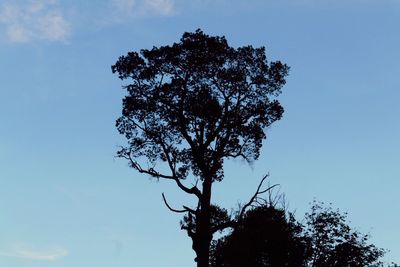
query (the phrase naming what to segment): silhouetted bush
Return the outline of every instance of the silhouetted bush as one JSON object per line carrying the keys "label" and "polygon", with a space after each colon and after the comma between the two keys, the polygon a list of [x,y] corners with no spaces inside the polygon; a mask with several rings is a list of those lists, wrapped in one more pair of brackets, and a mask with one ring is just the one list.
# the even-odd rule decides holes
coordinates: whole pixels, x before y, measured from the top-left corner
{"label": "silhouetted bush", "polygon": [[[380,260],[386,251],[368,243],[369,236],[352,229],[347,222],[347,214],[334,210],[330,207],[324,207],[322,203],[314,202],[309,213],[306,214],[304,224],[299,223],[291,213],[287,213],[283,208],[277,208],[267,203],[247,211],[242,221],[227,235],[213,242],[210,265],[214,267],[265,267],[269,266],[276,267],[284,266],[297,267],[307,266],[318,267],[363,267],[384,266]],[[398,266],[394,263],[393,267]]]}

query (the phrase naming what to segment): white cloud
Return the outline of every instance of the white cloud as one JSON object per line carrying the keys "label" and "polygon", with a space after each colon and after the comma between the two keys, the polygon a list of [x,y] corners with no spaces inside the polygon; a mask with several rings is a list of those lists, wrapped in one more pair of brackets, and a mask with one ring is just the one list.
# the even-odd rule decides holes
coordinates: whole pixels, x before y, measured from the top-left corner
{"label": "white cloud", "polygon": [[169,16],[175,14],[175,8],[173,0],[111,0],[111,4],[117,17],[121,18],[121,16],[137,17],[146,16]]}
{"label": "white cloud", "polygon": [[7,27],[6,33],[9,39],[14,42],[26,42],[30,41],[32,37],[32,33],[29,30],[22,26],[17,24],[12,24]]}
{"label": "white cloud", "polygon": [[66,19],[60,10],[57,4],[57,0],[40,0],[32,1],[25,0],[23,1],[19,1],[7,2],[0,5],[0,24],[3,24],[6,36],[9,41],[22,43],[36,40],[59,41],[66,41],[71,32],[70,24]]}
{"label": "white cloud", "polygon": [[44,249],[34,249],[21,245],[16,245],[11,248],[0,251],[0,255],[3,256],[18,258],[31,260],[44,261],[53,261],[58,259],[64,256],[68,255],[68,251],[66,249],[59,247],[52,247]]}

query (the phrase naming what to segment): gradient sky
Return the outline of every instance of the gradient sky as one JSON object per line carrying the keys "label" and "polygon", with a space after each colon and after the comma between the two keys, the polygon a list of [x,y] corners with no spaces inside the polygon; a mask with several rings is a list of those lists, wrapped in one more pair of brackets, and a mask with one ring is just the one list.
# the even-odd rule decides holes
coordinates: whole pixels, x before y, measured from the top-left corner
{"label": "gradient sky", "polygon": [[214,200],[229,209],[249,198],[263,174],[270,172],[270,182],[280,184],[291,209],[300,220],[314,198],[326,202],[348,213],[351,225],[361,231],[372,235],[371,242],[390,251],[384,260],[400,262],[400,210],[399,206],[400,170],[399,164],[400,144],[400,91],[400,1],[396,0],[237,0],[99,0],[93,1],[63,0],[0,0],[0,267],[105,267],[152,266],[181,267],[194,266],[190,239],[179,228],[179,215],[170,214],[162,202],[161,193],[165,192],[173,206],[194,202],[171,183],[154,181],[129,169],[125,161],[115,158],[117,147],[125,142],[116,130],[113,124],[121,111],[122,83],[109,67],[126,52],[168,44],[178,40],[184,31],[193,31],[199,28],[212,35],[225,35],[231,46],[243,45],[266,46],[269,59],[285,61],[292,68],[280,99],[285,109],[284,118],[269,129],[260,159],[251,166],[239,160],[226,163],[226,179],[215,187]]}

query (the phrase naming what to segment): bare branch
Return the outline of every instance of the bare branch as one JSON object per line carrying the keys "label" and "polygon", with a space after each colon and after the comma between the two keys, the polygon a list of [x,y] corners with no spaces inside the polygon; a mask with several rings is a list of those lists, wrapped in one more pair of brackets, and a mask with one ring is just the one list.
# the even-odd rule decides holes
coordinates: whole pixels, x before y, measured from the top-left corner
{"label": "bare branch", "polygon": [[189,211],[185,209],[181,210],[178,210],[171,207],[168,203],[165,197],[164,193],[162,193],[163,200],[168,209],[174,212],[179,213],[184,213]]}
{"label": "bare branch", "polygon": [[153,177],[158,178],[168,179],[175,180],[175,177],[168,175],[162,174],[157,171],[153,168],[144,169],[137,161],[133,160],[129,152],[129,155],[123,156],[125,158],[129,160],[131,165],[131,167],[135,169],[141,173],[147,174]]}
{"label": "bare branch", "polygon": [[265,181],[269,176],[269,174],[266,174],[261,180],[259,184],[255,193],[254,194],[246,204],[241,208],[239,207],[240,212],[236,220],[230,220],[219,224],[212,227],[211,229],[212,233],[214,233],[218,231],[221,231],[227,228],[235,228],[242,219],[244,215],[244,214],[249,207],[251,207],[255,206],[254,204],[262,205],[261,204],[262,199],[259,196],[264,193],[269,192],[275,187],[279,185],[280,184],[276,184],[263,189],[262,188]]}
{"label": "bare branch", "polygon": [[250,198],[249,202],[246,203],[241,209],[239,213],[237,221],[241,221],[245,212],[247,208],[251,207],[254,202],[258,201],[258,197],[259,195],[271,190],[272,189],[280,184],[277,184],[270,186],[263,190],[261,190],[261,188],[264,182],[269,176],[269,174],[266,174],[261,180],[254,195]]}

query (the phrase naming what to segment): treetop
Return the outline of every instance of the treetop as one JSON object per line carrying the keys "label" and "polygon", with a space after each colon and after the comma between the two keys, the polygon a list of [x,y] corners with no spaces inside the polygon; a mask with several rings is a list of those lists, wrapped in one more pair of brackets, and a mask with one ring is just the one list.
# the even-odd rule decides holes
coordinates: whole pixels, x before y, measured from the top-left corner
{"label": "treetop", "polygon": [[[127,91],[123,104],[122,116],[117,120],[117,129],[129,140],[129,145],[120,151],[119,156],[130,158],[132,167],[155,177],[166,176],[179,179],[186,178],[190,172],[201,179],[211,176],[213,180],[221,180],[223,176],[222,164],[225,158],[242,158],[251,162],[259,157],[262,140],[266,138],[265,128],[282,117],[283,108],[275,98],[279,95],[290,67],[278,61],[268,63],[264,47],[256,48],[245,46],[237,48],[230,47],[225,37],[210,36],[198,30],[184,33],[180,41],[171,45],[143,49],[139,52],[132,52],[120,57],[112,67],[112,71],[118,74],[120,79],[130,81],[124,87]],[[170,174],[162,174],[154,167],[157,161],[165,162],[169,166]],[[136,159],[146,157],[151,167],[143,168]]]}

